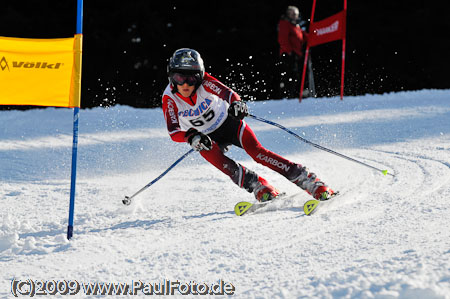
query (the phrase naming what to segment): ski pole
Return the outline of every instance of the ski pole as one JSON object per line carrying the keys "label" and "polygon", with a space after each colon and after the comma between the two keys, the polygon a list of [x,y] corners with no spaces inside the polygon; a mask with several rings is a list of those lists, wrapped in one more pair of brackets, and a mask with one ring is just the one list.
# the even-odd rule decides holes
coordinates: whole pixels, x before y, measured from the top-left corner
{"label": "ski pole", "polygon": [[124,205],[130,205],[131,203],[132,198],[133,198],[151,186],[159,180],[186,157],[194,151],[194,149],[191,149],[183,155],[178,159],[161,174],[156,178],[149,183],[134,194],[131,196],[125,196],[125,197],[122,201]]}
{"label": "ski pole", "polygon": [[388,174],[394,177],[394,175],[390,173],[388,173],[388,170],[383,170],[370,165],[339,153],[332,150],[324,147],[320,145],[313,143],[291,131],[285,127],[279,124],[259,117],[251,114],[248,114],[249,117],[262,122],[275,126],[285,131],[294,136],[300,140],[317,148],[351,161],[355,162],[359,164],[378,171],[386,175]]}

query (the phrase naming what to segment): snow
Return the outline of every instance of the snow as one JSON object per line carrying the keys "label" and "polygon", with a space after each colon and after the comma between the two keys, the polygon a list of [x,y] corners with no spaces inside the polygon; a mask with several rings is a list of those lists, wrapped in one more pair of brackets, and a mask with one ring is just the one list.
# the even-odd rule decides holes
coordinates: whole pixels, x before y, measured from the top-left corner
{"label": "snow", "polygon": [[[70,241],[66,240],[70,182],[73,110],[50,108],[22,111],[0,111],[0,297],[11,297],[12,280],[61,281],[76,281],[80,283],[156,283],[168,280],[188,284],[212,284],[222,281],[233,285],[236,298],[450,298],[450,90],[422,90],[406,92],[338,98],[306,99],[300,104],[294,99],[250,103],[251,113],[283,125],[310,141],[394,174],[389,176],[310,146],[276,127],[251,119],[247,120],[264,146],[308,167],[333,188],[342,192],[340,198],[313,216],[304,216],[301,205],[311,197],[284,178],[250,159],[241,149],[232,148],[228,155],[254,170],[282,191],[298,195],[291,199],[273,204],[252,215],[238,217],[233,214],[233,206],[240,200],[253,201],[253,195],[235,186],[230,179],[208,164],[196,153],[191,154],[159,181],[139,195],[131,206],[123,206],[121,201],[125,195],[131,195],[155,178],[188,150],[189,146],[172,142],[167,134],[161,109],[139,109],[123,106],[81,110],[80,119],[74,236]],[[82,287],[77,297],[87,297]],[[176,292],[173,297],[185,297]]]}

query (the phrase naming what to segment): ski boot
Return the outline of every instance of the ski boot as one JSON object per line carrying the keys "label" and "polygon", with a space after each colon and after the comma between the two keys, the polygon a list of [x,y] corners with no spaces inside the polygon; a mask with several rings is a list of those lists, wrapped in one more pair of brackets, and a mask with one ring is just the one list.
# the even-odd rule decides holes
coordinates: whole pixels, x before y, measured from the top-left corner
{"label": "ski boot", "polygon": [[324,185],[320,186],[318,186],[314,193],[313,197],[318,200],[323,201],[330,199],[334,194],[335,192],[330,188]]}
{"label": "ski boot", "polygon": [[313,172],[309,172],[308,168],[304,167],[298,164],[297,167],[293,168],[292,174],[290,174],[288,178],[295,184],[318,200],[326,200],[330,198],[334,193],[332,189],[325,185],[325,183],[320,180]]}
{"label": "ski boot", "polygon": [[256,185],[253,190],[256,199],[260,202],[264,202],[272,200],[277,197],[280,193],[277,189],[272,186],[263,178],[259,177]]}
{"label": "ski boot", "polygon": [[279,191],[268,183],[265,179],[261,177],[254,172],[240,165],[239,166],[239,171],[236,171],[232,178],[232,179],[237,185],[251,193],[253,192],[257,201],[262,202],[270,201],[280,195]]}

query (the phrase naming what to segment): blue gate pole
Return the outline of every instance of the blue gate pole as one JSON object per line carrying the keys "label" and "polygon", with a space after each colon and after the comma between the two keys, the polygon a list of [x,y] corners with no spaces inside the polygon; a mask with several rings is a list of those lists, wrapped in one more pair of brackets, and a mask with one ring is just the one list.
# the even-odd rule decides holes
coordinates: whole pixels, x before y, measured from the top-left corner
{"label": "blue gate pole", "polygon": [[[70,240],[73,235],[74,210],[75,202],[75,192],[76,180],[77,158],[78,136],[79,107],[74,107],[73,128],[73,142],[72,155],[71,178],[70,200],[69,211],[69,215],[67,235],[67,239]],[[82,34],[83,5],[83,0],[77,0],[77,15],[76,34]]]}

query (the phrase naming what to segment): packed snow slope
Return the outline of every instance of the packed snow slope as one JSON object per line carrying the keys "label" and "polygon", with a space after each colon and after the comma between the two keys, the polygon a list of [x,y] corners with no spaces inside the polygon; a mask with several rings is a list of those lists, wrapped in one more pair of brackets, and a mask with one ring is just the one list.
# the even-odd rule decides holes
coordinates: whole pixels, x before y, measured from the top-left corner
{"label": "packed snow slope", "polygon": [[[283,125],[308,140],[393,174],[385,176],[381,173],[315,148],[302,142],[276,127],[250,119],[246,120],[265,147],[306,166],[330,186],[342,194],[333,204],[312,216],[304,216],[301,205],[311,197],[283,177],[253,161],[239,148],[233,147],[228,155],[258,173],[279,189],[289,194],[300,193],[295,198],[278,202],[252,215],[238,217],[233,214],[233,205],[242,200],[253,201],[253,195],[235,186],[230,179],[203,160],[198,153],[191,154],[158,182],[138,196],[132,206],[124,206],[121,201],[125,195],[131,195],[155,178],[190,148],[187,144],[176,144],[168,137],[161,109],[137,109],[125,106],[81,110],[80,118],[74,236],[69,242],[66,238],[69,200],[73,110],[51,108],[23,111],[0,111],[0,298],[12,297],[12,281],[76,281],[80,283],[156,283],[168,280],[185,284],[213,284],[221,281],[233,285],[235,298],[450,298],[450,90],[423,90],[418,91],[352,97],[307,99],[299,104],[297,100],[279,100],[249,103],[251,113]],[[87,296],[81,287],[77,297]],[[187,297],[175,292],[173,297]]]}

